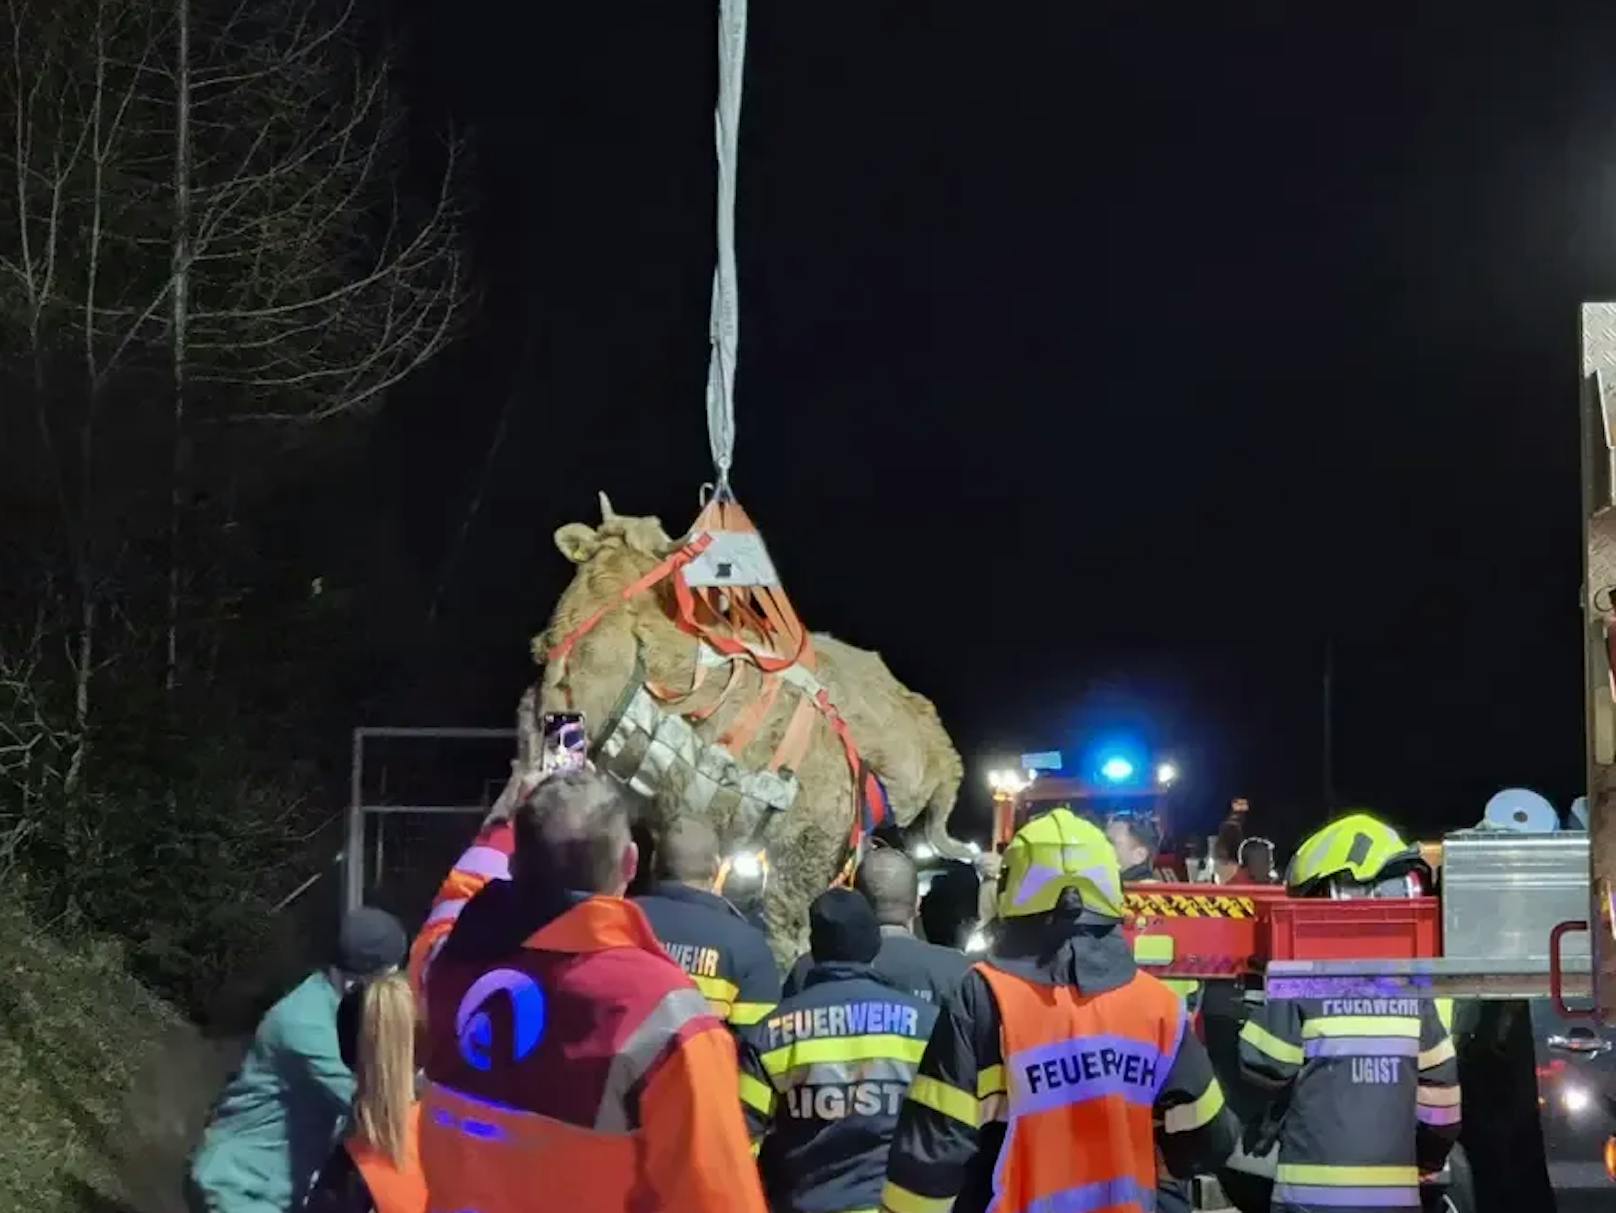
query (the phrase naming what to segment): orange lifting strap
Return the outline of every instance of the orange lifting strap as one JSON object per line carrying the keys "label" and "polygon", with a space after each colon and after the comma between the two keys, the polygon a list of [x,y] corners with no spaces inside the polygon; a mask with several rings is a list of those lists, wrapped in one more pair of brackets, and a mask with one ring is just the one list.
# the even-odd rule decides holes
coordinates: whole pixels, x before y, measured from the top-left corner
{"label": "orange lifting strap", "polygon": [[778,581],[758,530],[739,503],[728,497],[715,497],[702,509],[689,533],[709,540],[708,546],[674,583],[679,624],[724,656],[743,657],[770,674],[797,664],[811,671],[817,664],[810,637]]}
{"label": "orange lifting strap", "polygon": [[[757,528],[737,501],[723,492],[704,505],[681,547],[622,592],[618,601],[592,614],[551,650],[547,660],[564,664],[572,649],[611,609],[671,578],[676,624],[730,662],[730,676],[717,701],[684,713],[692,722],[710,718],[734,687],[740,662],[751,664],[764,675],[760,695],[738,713],[718,741],[738,756],[762,725],[780,692],[784,672],[796,667],[812,674],[818,661],[809,634],[783,590]],[[800,699],[778,748],[768,763],[769,770],[795,769],[808,749],[816,714],[830,726],[844,749],[854,787],[855,813],[849,840],[850,866],[868,832],[882,823],[887,801],[874,773],[865,766],[848,728],[823,688],[811,690],[799,685]],[[646,684],[653,696],[672,707],[691,698],[702,684],[706,673],[698,659],[692,686],[683,692]],[[849,878],[845,869],[836,883]]]}

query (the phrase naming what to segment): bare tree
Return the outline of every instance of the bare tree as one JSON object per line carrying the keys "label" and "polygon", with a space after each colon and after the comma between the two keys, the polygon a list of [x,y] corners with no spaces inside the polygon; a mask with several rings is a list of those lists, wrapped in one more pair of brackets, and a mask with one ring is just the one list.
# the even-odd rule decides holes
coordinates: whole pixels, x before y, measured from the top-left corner
{"label": "bare tree", "polygon": [[67,786],[81,745],[71,722],[62,718],[48,702],[48,679],[44,671],[47,639],[42,611],[31,626],[0,633],[0,877],[7,872],[18,851],[48,818],[49,812]]}
{"label": "bare tree", "polygon": [[98,482],[98,434],[111,379],[140,331],[138,322],[110,328],[101,317],[130,311],[128,285],[139,280],[126,254],[138,236],[145,200],[127,183],[137,179],[142,166],[135,132],[154,117],[139,106],[139,75],[156,42],[147,7],[121,0],[53,6],[8,0],[6,15],[11,48],[3,81],[8,133],[0,159],[0,176],[10,176],[9,214],[0,219],[0,349],[25,351],[27,374],[10,374],[34,419],[45,480],[59,512],[60,531],[77,594],[73,671],[76,742],[64,782],[71,791],[82,778],[89,727],[100,596],[102,531]]}
{"label": "bare tree", "polygon": [[173,456],[166,676],[171,687],[177,675],[180,600],[178,547],[191,441],[187,408],[194,402],[201,420],[305,425],[361,413],[379,406],[388,391],[442,350],[468,300],[456,188],[462,148],[450,140],[435,178],[413,195],[400,188],[401,113],[390,89],[391,60],[362,54],[353,0],[247,0],[190,14],[196,0],[175,0],[178,50],[171,73],[176,100],[170,342],[173,353]]}
{"label": "bare tree", "polygon": [[187,379],[192,211],[191,206],[191,27],[190,0],[174,0],[174,53],[172,66],[175,117],[173,148],[173,222],[171,246],[171,316],[170,339],[173,396],[165,615],[164,688],[172,694],[178,681],[182,554],[180,530],[183,512],[183,483],[185,475]]}
{"label": "bare tree", "polygon": [[[5,0],[10,49],[0,69],[5,128],[0,174],[16,183],[0,221],[0,373],[24,383],[41,455],[41,487],[55,502],[77,589],[75,668],[78,735],[88,739],[104,535],[125,525],[124,498],[146,500],[160,483],[167,506],[164,683],[171,690],[180,678],[185,510],[194,477],[229,473],[197,464],[240,457],[246,443],[215,438],[220,423],[306,425],[363,414],[446,346],[468,301],[457,192],[462,147],[448,140],[440,164],[405,187],[404,132],[386,54],[367,54],[352,0],[175,0],[167,7],[137,0]],[[104,429],[111,423],[120,439],[116,462],[127,492],[104,491]]]}
{"label": "bare tree", "polygon": [[374,406],[382,394],[438,352],[451,334],[466,295],[455,188],[460,146],[450,142],[438,179],[413,202],[398,187],[401,114],[389,90],[390,61],[366,62],[357,48],[353,0],[322,21],[326,0],[246,0],[210,40],[214,61],[197,65],[191,90],[196,145],[191,259],[196,271],[188,355],[196,383],[223,386],[231,407],[220,414],[246,421],[319,421]]}

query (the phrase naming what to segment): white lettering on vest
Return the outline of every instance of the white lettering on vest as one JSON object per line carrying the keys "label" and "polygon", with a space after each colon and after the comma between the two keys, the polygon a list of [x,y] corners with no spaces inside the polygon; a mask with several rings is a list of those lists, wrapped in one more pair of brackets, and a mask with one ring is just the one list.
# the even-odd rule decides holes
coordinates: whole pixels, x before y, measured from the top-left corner
{"label": "white lettering on vest", "polygon": [[838,1120],[851,1115],[869,1116],[884,1115],[897,1117],[907,1091],[907,1083],[869,1081],[842,1085],[826,1085],[790,1088],[786,1093],[787,1114],[797,1119]]}
{"label": "white lettering on vest", "polygon": [[1401,1059],[1393,1057],[1353,1057],[1350,1066],[1350,1078],[1353,1083],[1363,1085],[1391,1085],[1400,1082],[1400,1073]]}

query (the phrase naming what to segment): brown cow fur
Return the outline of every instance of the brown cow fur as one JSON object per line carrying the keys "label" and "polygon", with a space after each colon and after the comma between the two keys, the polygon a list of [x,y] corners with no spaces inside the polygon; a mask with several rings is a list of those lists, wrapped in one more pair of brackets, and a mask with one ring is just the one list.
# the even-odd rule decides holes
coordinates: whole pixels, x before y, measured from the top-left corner
{"label": "brown cow fur", "polygon": [[[618,517],[602,494],[603,520],[599,527],[568,523],[556,532],[557,547],[579,568],[533,648],[538,662],[604,604],[613,607],[573,649],[565,665],[547,664],[539,685],[539,709],[585,711],[592,743],[598,739],[641,660],[645,675],[666,688],[690,688],[696,659],[696,642],[672,622],[672,591],[667,583],[622,603],[620,592],[663,560],[676,546],[656,518]],[[899,683],[878,654],[816,634],[817,672],[867,760],[884,780],[897,821],[905,826],[926,810],[934,815],[930,837],[948,849],[942,826],[953,807],[964,768],[930,701]],[[773,949],[785,964],[805,945],[807,904],[832,881],[844,861],[854,812],[853,784],[842,746],[822,718],[816,718],[811,746],[797,773],[802,787],[791,809],[743,820],[737,796],[720,792],[710,812],[727,848],[757,836],[767,849],[772,871],[763,909]],[[756,737],[738,758],[746,770],[767,764],[797,702],[797,690],[785,687]],[[696,728],[704,742],[716,738],[737,710],[755,697],[762,676],[749,664],[726,704]],[[714,670],[688,706],[709,703],[722,689],[727,671]],[[677,788],[661,788],[652,813],[660,820],[678,809]],[[531,727],[525,725],[522,751],[531,754]],[[522,716],[533,721],[531,691]]]}

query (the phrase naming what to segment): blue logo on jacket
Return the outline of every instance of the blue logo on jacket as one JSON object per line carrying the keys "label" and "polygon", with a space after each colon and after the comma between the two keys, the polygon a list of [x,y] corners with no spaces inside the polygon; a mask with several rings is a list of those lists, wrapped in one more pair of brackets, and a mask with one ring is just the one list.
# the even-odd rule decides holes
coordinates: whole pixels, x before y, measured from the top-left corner
{"label": "blue logo on jacket", "polygon": [[536,1048],[544,1033],[547,1015],[546,999],[539,985],[526,973],[502,967],[484,974],[467,990],[456,1011],[456,1029],[461,1055],[474,1068],[486,1072],[492,1069],[495,1059],[493,1022],[487,1008],[489,1001],[499,994],[507,994],[511,1003],[512,1036],[508,1062],[520,1062]]}

